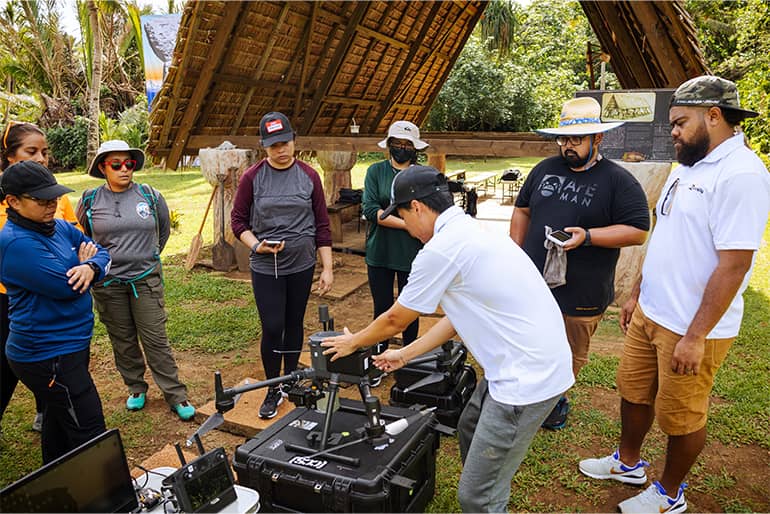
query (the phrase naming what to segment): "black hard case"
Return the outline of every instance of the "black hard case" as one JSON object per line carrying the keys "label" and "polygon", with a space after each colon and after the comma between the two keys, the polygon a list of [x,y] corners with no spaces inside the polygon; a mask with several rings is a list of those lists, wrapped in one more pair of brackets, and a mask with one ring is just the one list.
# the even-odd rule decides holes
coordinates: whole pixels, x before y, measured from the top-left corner
{"label": "black hard case", "polygon": [[450,427],[456,428],[463,409],[475,390],[476,384],[476,372],[469,364],[462,367],[454,388],[448,392],[439,394],[424,391],[430,387],[406,391],[395,383],[390,392],[390,402],[391,406],[406,407],[414,405],[423,405],[427,407],[436,407],[435,413],[439,422]]}
{"label": "black hard case", "polygon": [[[335,453],[360,459],[360,466],[343,464],[327,459],[322,455],[314,458],[328,461],[322,469],[315,469],[288,462],[301,454],[285,449],[287,443],[308,447],[307,437],[311,430],[301,428],[297,425],[317,424],[311,429],[321,431],[325,414],[303,408],[297,408],[236,449],[234,462],[239,484],[259,491],[263,511],[284,512],[422,512],[433,496],[435,487],[435,459],[439,441],[434,428],[437,422],[434,414],[427,415],[401,433],[384,449],[375,449],[366,441],[339,450]],[[362,402],[340,399],[340,409],[333,415],[330,433],[346,432],[350,434],[337,443],[342,444],[360,437],[356,430],[364,425],[366,417]],[[380,416],[388,423],[415,414],[414,410],[384,406]],[[415,481],[411,485],[403,477]]]}

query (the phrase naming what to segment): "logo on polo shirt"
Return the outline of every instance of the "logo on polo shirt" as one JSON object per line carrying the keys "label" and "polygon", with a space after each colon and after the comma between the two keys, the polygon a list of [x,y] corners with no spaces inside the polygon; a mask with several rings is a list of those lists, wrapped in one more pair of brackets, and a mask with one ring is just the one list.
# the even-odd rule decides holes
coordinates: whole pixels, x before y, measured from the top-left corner
{"label": "logo on polo shirt", "polygon": [[281,119],[277,119],[266,122],[265,127],[268,134],[271,134],[275,132],[278,132],[284,129]]}

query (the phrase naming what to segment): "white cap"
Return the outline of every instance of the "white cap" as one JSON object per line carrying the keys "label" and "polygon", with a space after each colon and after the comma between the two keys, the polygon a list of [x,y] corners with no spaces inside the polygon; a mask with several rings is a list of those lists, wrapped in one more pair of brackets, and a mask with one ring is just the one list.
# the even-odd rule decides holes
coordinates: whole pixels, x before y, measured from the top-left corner
{"label": "white cap", "polygon": [[106,154],[113,152],[126,152],[130,154],[132,159],[136,161],[136,168],[133,170],[136,171],[142,168],[145,160],[145,156],[142,150],[137,148],[130,148],[126,142],[121,140],[109,140],[103,142],[97,151],[97,153],[88,169],[89,175],[98,178],[106,178],[98,166]]}
{"label": "white cap", "polygon": [[402,139],[411,141],[417,150],[421,150],[427,148],[429,144],[421,140],[419,128],[414,124],[408,121],[395,121],[389,128],[387,137],[378,143],[378,146],[383,149],[387,148],[389,139],[392,138]]}

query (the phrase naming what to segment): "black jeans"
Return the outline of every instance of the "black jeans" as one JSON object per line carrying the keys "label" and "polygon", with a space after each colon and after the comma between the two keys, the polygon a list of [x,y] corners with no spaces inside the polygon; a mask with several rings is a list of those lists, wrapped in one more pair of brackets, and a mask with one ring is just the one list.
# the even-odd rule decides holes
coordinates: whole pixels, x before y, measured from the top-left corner
{"label": "black jeans", "polygon": [[41,440],[43,463],[47,463],[88,441],[106,430],[100,398],[88,369],[90,357],[89,348],[77,352],[35,362],[20,362],[9,360],[10,365],[16,375],[42,402],[44,415]]}
{"label": "black jeans", "polygon": [[[0,421],[12,397],[18,382],[18,378],[11,368],[6,355],[5,350],[9,332],[9,323],[8,296],[0,292]],[[35,395],[36,407],[36,412],[43,412],[42,402]]]}
{"label": "black jeans", "polygon": [[312,284],[314,266],[309,269],[289,275],[279,276],[260,274],[252,271],[252,286],[262,328],[261,356],[267,379],[280,376],[282,361],[284,374],[294,371],[297,366],[304,337],[304,316]]}
{"label": "black jeans", "polygon": [[[393,292],[394,280],[396,280],[399,294],[407,283],[408,276],[408,272],[381,267],[367,266],[368,279],[374,306],[374,319],[386,311],[393,305],[395,300]],[[409,344],[417,338],[419,327],[419,319],[416,319],[404,330],[402,335],[404,345]],[[375,348],[374,353],[377,354],[381,353],[388,348],[388,339],[378,343]]]}

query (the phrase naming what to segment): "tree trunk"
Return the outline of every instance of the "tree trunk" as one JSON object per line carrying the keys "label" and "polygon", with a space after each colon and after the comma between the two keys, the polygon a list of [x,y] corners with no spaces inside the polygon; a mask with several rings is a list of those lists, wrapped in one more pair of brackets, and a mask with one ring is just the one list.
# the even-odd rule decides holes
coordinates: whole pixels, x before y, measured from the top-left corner
{"label": "tree trunk", "polygon": [[90,0],[88,2],[89,21],[93,35],[92,70],[92,75],[88,95],[88,116],[89,120],[87,150],[87,165],[90,163],[96,154],[99,144],[99,132],[100,90],[102,78],[102,37],[100,25],[100,19],[98,7],[96,1]]}

